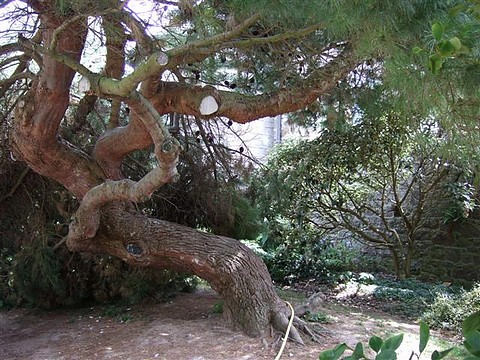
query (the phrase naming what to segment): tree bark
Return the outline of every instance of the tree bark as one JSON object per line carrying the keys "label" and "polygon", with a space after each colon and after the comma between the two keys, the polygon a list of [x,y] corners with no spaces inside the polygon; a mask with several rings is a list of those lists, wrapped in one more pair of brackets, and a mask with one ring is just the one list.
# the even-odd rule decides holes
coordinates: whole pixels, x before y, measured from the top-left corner
{"label": "tree bark", "polygon": [[[229,325],[240,329],[252,336],[262,336],[272,326],[284,331],[290,314],[289,308],[276,294],[266,266],[250,249],[237,240],[211,234],[176,224],[128,212],[120,203],[106,206],[103,210],[99,229],[93,238],[67,238],[67,244],[70,250],[75,251],[109,254],[120,258],[130,264],[139,266],[173,270],[196,275],[206,280],[224,299],[224,318]],[[298,342],[302,341],[296,329],[292,330],[291,337]]]}
{"label": "tree bark", "polygon": [[403,277],[402,269],[400,262],[400,258],[396,249],[392,247],[390,247],[389,250],[391,254],[393,263],[393,265],[396,277],[400,279]]}
{"label": "tree bark", "polygon": [[405,278],[407,278],[411,277],[411,271],[412,263],[414,255],[415,252],[414,247],[412,244],[408,244],[407,246],[407,250],[405,255],[404,266],[404,272]]}

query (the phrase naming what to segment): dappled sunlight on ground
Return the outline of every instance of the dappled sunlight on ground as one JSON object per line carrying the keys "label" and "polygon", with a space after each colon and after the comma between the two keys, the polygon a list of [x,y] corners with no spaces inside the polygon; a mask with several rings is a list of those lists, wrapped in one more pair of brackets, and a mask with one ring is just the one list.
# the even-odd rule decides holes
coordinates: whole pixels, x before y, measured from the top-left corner
{"label": "dappled sunlight on ground", "polygon": [[[97,306],[90,308],[42,312],[17,309],[0,312],[0,359],[22,359],[26,360],[49,359],[122,359],[223,360],[273,359],[280,346],[281,334],[274,334],[264,339],[252,339],[239,332],[225,327],[221,316],[212,311],[220,299],[213,291],[207,289],[191,294],[181,294],[167,303],[138,305],[129,307],[115,306]],[[353,347],[359,340],[365,343],[372,334],[382,336],[406,332],[400,359],[408,359],[411,351],[418,348],[418,326],[374,310],[364,310],[331,302],[327,299],[311,311],[325,313],[330,323],[322,325],[327,332],[319,344],[306,340],[306,347],[289,343],[281,359],[318,359],[319,352],[343,342]]]}

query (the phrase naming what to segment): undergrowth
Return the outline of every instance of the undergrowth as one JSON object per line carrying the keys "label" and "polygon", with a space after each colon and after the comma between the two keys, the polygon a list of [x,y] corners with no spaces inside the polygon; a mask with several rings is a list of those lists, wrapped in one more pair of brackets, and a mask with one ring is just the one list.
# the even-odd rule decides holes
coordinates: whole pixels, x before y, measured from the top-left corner
{"label": "undergrowth", "polygon": [[471,290],[462,290],[458,293],[454,294],[443,293],[438,295],[427,311],[423,314],[422,319],[432,327],[435,328],[440,328],[460,333],[462,321],[468,316],[476,312],[480,311],[480,283],[477,283]]}

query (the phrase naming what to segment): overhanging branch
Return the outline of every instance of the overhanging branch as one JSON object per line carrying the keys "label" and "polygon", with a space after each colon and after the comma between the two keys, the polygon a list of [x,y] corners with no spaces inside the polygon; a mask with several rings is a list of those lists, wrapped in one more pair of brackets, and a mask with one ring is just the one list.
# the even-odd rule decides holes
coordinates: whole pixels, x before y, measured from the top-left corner
{"label": "overhanging branch", "polygon": [[[246,123],[260,118],[288,113],[303,109],[313,102],[319,97],[334,88],[356,65],[355,61],[347,60],[349,52],[348,48],[344,54],[313,73],[296,88],[282,88],[270,93],[259,95],[247,95],[234,92],[222,91],[210,86],[202,87],[174,82],[161,82],[155,96],[151,101],[161,114],[175,112],[205,118],[220,116],[228,118],[239,123]],[[207,103],[211,104],[207,107],[201,105]]]}

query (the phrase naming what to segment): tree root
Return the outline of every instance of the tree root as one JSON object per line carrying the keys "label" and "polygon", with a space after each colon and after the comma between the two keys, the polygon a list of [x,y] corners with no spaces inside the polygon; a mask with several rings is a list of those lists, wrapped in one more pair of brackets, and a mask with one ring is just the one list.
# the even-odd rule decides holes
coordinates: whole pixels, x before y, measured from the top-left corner
{"label": "tree root", "polygon": [[311,324],[295,316],[294,323],[297,329],[306,335],[309,336],[312,341],[316,342],[320,342],[322,338],[332,335],[332,332],[324,327],[318,324]]}
{"label": "tree root", "polygon": [[[331,331],[322,326],[318,324],[309,323],[303,320],[296,316],[294,316],[293,325],[290,330],[289,335],[289,339],[294,342],[301,345],[305,345],[301,335],[302,334],[306,335],[311,340],[315,342],[321,342],[324,337],[332,335]],[[287,330],[289,319],[284,313],[279,312],[274,315],[272,322],[273,327],[278,330],[285,334]]]}
{"label": "tree root", "polygon": [[304,342],[300,334],[303,334],[309,337],[312,341],[317,342],[321,342],[322,338],[329,336],[332,334],[329,330],[322,326],[318,324],[309,323],[305,321],[300,318],[304,313],[300,312],[298,317],[295,311],[287,317],[284,311],[276,311],[272,319],[272,324],[274,328],[280,331],[285,334],[287,333],[288,329],[289,320],[292,315],[294,316],[293,322],[293,326],[291,326],[289,333],[289,339],[301,345],[304,345]]}
{"label": "tree root", "polygon": [[[273,317],[272,320],[272,324],[274,328],[282,332],[282,333],[286,333],[287,331],[289,320],[286,315],[282,312],[276,312]],[[297,328],[296,329],[295,325],[291,327],[289,334],[289,338],[293,341],[301,345],[304,345],[304,343]],[[295,322],[295,317],[294,319],[294,324]]]}

